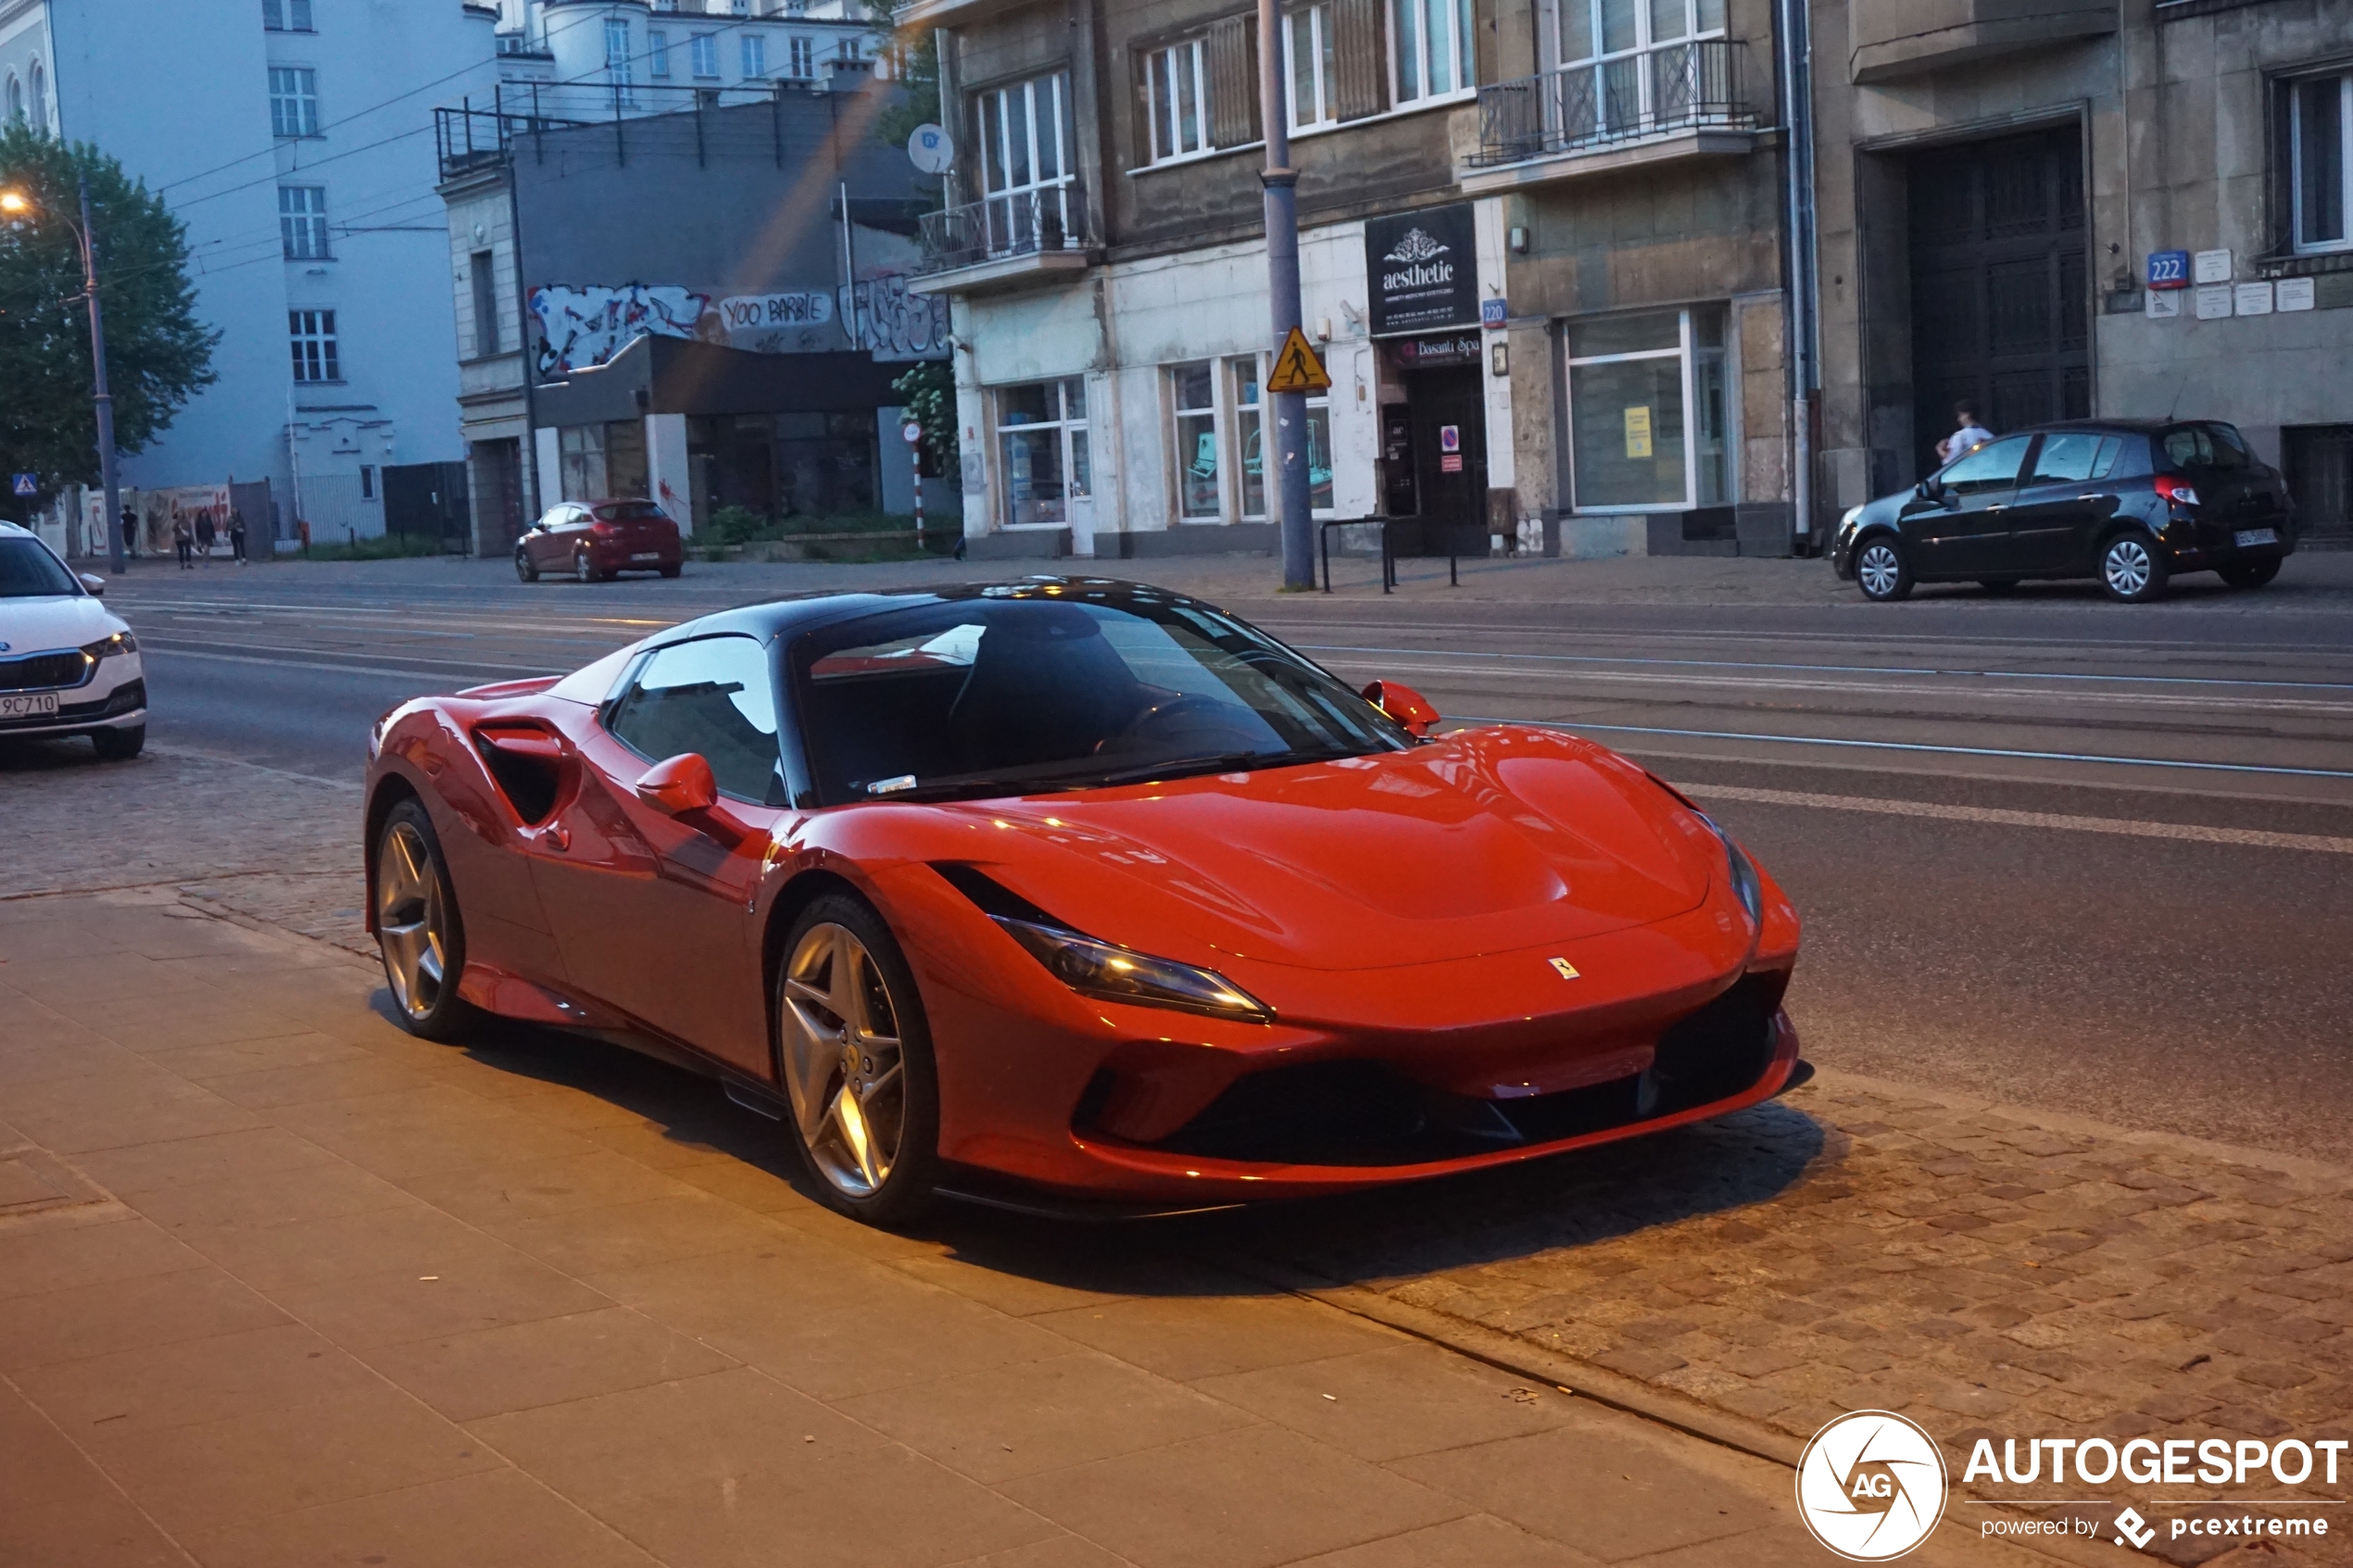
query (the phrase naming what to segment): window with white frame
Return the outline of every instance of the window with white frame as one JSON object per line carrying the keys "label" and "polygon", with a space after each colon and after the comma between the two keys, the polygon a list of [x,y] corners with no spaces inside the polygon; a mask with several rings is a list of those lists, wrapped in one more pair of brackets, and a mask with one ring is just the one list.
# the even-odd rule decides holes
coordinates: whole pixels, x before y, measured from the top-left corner
{"label": "window with white frame", "polygon": [[1201,154],[1211,147],[1205,40],[1196,38],[1151,52],[1148,57],[1146,93],[1150,136],[1150,161],[1157,163]]}
{"label": "window with white frame", "polygon": [[837,56],[845,63],[860,63],[862,58],[862,44],[855,35],[841,39]]}
{"label": "window with white frame", "polygon": [[2290,84],[2290,144],[2286,152],[2290,167],[2292,242],[2294,249],[2306,252],[2353,249],[2353,227],[2348,227],[2348,207],[2353,207],[2353,72],[2299,81]]}
{"label": "window with white frame", "polygon": [[1554,0],[1554,36],[1558,84],[1557,114],[1567,139],[1639,132],[1648,125],[1686,125],[1730,107],[1730,59],[1721,48],[1711,54],[1701,45],[1726,38],[1726,0]]}
{"label": "window with white frame", "polygon": [[1723,312],[1719,309],[1686,309],[1573,320],[1567,326],[1574,504],[1579,511],[1630,510],[1722,504],[1730,499],[1729,410]]}
{"label": "window with white frame", "polygon": [[631,102],[630,89],[634,85],[631,35],[628,22],[624,19],[611,18],[604,22],[605,63],[609,82],[616,89],[620,102]]}
{"label": "window with white frame", "polygon": [[1089,495],[1091,472],[1087,399],[1083,377],[1068,377],[1057,381],[994,388],[1002,520],[1006,525],[1069,522],[1068,501]]}
{"label": "window with white frame", "polygon": [[987,245],[990,254],[1017,254],[1040,249],[1059,249],[1077,242],[1076,220],[1084,216],[1072,191],[1074,179],[1066,76],[1057,73],[980,93],[977,99],[978,131]]}
{"label": "window with white frame", "polygon": [[13,72],[6,77],[6,115],[9,123],[23,124],[26,119],[22,85]]}
{"label": "window with white frame", "polygon": [[1296,131],[1338,123],[1338,106],[1335,78],[1335,48],[1330,5],[1317,4],[1292,10],[1284,17],[1284,45],[1288,76],[1288,109],[1290,127]]}
{"label": "window with white frame", "polygon": [[716,79],[720,76],[717,44],[715,35],[710,32],[697,32],[690,36],[691,69],[694,76],[699,79]]}
{"label": "window with white frame", "polygon": [[270,106],[273,135],[280,137],[313,136],[320,132],[316,71],[309,68],[272,67],[269,69]]}
{"label": "window with white frame", "polygon": [[794,35],[788,41],[789,75],[797,79],[809,79],[814,75],[813,59],[813,39],[804,35]]}
{"label": "window with white frame", "polygon": [[747,33],[741,37],[739,52],[741,75],[746,81],[756,81],[765,78],[767,70],[764,36],[755,33]]}
{"label": "window with white frame", "polygon": [[664,79],[670,75],[668,33],[661,29],[649,29],[647,36],[648,73],[654,79]]}
{"label": "window with white frame", "polygon": [[323,186],[281,186],[278,193],[283,257],[290,260],[327,259],[330,256]]}
{"label": "window with white frame", "polygon": [[330,383],[342,381],[334,310],[296,310],[289,311],[293,380],[297,383]]}
{"label": "window with white frame", "polygon": [[1173,365],[1168,370],[1170,404],[1173,419],[1178,516],[1185,521],[1221,521],[1224,515],[1221,453],[1222,449],[1215,361],[1203,360]]}
{"label": "window with white frame", "polygon": [[262,0],[265,31],[314,31],[312,0]]}
{"label": "window with white frame", "polygon": [[1476,60],[1473,38],[1471,0],[1391,0],[1390,19],[1396,71],[1395,101],[1400,104],[1451,96],[1476,87]]}
{"label": "window with white frame", "polygon": [[[1227,395],[1239,491],[1233,501],[1239,519],[1260,521],[1270,515],[1269,472],[1277,467],[1276,443],[1270,439],[1266,420],[1269,397],[1263,390],[1263,358],[1253,355],[1228,359],[1224,391]],[[1311,510],[1328,514],[1334,506],[1328,395],[1313,393],[1306,400],[1305,438]]]}

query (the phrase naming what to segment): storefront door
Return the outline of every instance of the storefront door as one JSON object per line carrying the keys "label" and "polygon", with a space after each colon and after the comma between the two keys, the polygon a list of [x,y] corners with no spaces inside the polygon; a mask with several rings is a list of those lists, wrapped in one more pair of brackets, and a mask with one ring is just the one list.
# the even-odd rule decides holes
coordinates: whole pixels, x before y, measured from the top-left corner
{"label": "storefront door", "polygon": [[1454,553],[1486,554],[1486,476],[1483,387],[1478,365],[1411,370],[1404,377],[1420,515],[1425,523],[1425,548],[1436,554],[1449,550],[1449,533]]}

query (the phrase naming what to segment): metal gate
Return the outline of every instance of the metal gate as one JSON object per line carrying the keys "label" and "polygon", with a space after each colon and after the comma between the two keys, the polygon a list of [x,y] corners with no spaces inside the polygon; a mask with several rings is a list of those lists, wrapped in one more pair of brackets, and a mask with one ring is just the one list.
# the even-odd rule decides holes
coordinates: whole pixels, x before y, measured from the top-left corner
{"label": "metal gate", "polygon": [[1968,398],[1996,433],[2051,420],[2090,416],[2088,253],[2080,131],[2067,128],[1923,150],[1909,159],[1908,194],[1917,472],[1935,466],[1934,443],[1953,429],[1952,405]]}
{"label": "metal gate", "polygon": [[453,461],[390,466],[382,469],[385,527],[387,533],[434,540],[446,553],[467,554],[470,515],[465,462]]}

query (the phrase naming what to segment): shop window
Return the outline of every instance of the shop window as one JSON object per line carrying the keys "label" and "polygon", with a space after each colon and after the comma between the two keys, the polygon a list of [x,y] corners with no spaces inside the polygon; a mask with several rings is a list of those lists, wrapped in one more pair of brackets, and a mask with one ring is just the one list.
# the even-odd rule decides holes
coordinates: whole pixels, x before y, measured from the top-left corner
{"label": "shop window", "polygon": [[561,497],[569,502],[605,498],[610,493],[607,483],[606,424],[562,427],[559,433]]}
{"label": "shop window", "polygon": [[1471,0],[1392,0],[1390,18],[1396,66],[1395,99],[1399,104],[1441,98],[1465,92],[1477,85]]}
{"label": "shop window", "polygon": [[994,390],[1003,520],[1006,525],[1068,523],[1067,501],[1090,495],[1091,470],[1088,412],[1084,378],[1071,377],[1058,381],[1003,387]]}
{"label": "shop window", "polygon": [[1284,43],[1288,71],[1290,124],[1295,132],[1338,123],[1335,43],[1330,5],[1317,4],[1291,11],[1284,18]]}
{"label": "shop window", "polygon": [[2289,147],[2293,245],[2299,252],[2339,250],[2353,246],[2353,229],[2347,229],[2347,209],[2353,196],[2353,72],[2296,82],[2290,85]]}
{"label": "shop window", "polygon": [[1730,404],[1721,310],[1680,310],[1572,320],[1567,327],[1574,502],[1579,510],[1636,510],[1723,504],[1730,500]]}
{"label": "shop window", "polygon": [[1207,360],[1175,365],[1168,371],[1173,413],[1179,517],[1188,521],[1219,521],[1223,518],[1215,366]]}
{"label": "shop window", "polygon": [[1084,215],[1076,207],[1066,76],[1057,73],[983,93],[978,97],[979,133],[988,248],[991,256],[1063,248],[1076,240],[1074,220]]}
{"label": "shop window", "polygon": [[1152,52],[1148,58],[1146,94],[1150,134],[1150,161],[1156,163],[1199,155],[1210,148],[1206,52],[1205,40],[1197,38]]}

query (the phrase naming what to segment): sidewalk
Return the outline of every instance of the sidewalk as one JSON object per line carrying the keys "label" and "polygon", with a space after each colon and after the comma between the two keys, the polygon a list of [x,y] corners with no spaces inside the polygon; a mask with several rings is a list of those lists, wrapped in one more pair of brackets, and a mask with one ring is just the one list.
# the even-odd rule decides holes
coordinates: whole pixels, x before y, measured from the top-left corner
{"label": "sidewalk", "polygon": [[[601,1568],[603,1564],[1229,1568],[1278,1564],[1815,1564],[1828,1560],[1794,1522],[1786,1472],[1194,1260],[1193,1232],[1056,1227],[955,1212],[928,1238],[890,1237],[835,1218],[792,1188],[774,1127],[733,1109],[703,1082],[604,1046],[522,1031],[470,1050],[418,1043],[374,1011],[378,975],[329,946],[210,916],[157,890],[0,899],[0,1563]],[[1949,1531],[1914,1562],[2029,1562]]]}

